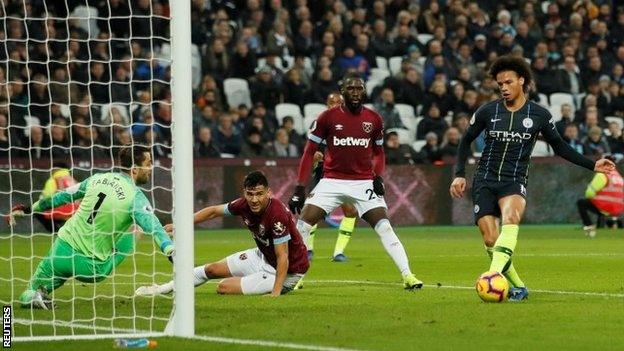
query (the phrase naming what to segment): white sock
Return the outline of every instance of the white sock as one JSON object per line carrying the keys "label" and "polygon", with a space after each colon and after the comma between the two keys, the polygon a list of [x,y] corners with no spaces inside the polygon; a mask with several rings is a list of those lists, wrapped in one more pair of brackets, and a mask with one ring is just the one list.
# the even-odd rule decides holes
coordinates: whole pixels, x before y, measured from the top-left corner
{"label": "white sock", "polygon": [[403,246],[387,219],[381,219],[375,226],[374,230],[377,232],[386,251],[393,260],[403,276],[411,275],[411,272],[407,255]]}
{"label": "white sock", "polygon": [[[205,272],[205,266],[201,265],[194,268],[193,276],[194,278],[194,286],[196,287],[201,285],[205,283],[209,280]],[[163,294],[167,294],[171,293],[174,289],[174,280],[171,280],[170,282],[157,286],[158,293]]]}
{"label": "white sock", "polygon": [[306,249],[308,246],[309,239],[310,237],[310,232],[312,227],[313,226],[299,219],[296,225],[297,229],[301,235],[304,243],[306,245]]}
{"label": "white sock", "polygon": [[201,265],[194,268],[194,275],[193,273],[194,279],[194,286],[196,287],[205,283],[209,280],[205,272],[205,265]]}

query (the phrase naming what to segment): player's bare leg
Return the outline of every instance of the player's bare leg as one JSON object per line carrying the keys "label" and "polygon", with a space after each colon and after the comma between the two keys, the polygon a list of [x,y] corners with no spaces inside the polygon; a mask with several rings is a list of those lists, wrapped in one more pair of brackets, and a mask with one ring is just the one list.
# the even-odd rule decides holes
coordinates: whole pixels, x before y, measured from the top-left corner
{"label": "player's bare leg", "polygon": [[[500,234],[499,227],[499,219],[494,216],[488,215],[480,218],[477,223],[479,227],[489,259],[492,260],[493,252],[493,248]],[[503,273],[513,287],[524,288],[525,284],[521,279],[515,269],[512,260],[510,260],[508,268]]]}
{"label": "player's bare leg", "polygon": [[[492,261],[490,267],[490,271],[503,272],[507,272],[511,266],[511,258],[516,245],[519,228],[519,224],[523,216],[526,205],[525,199],[519,195],[511,195],[499,199],[499,207],[501,211],[501,217],[502,225],[501,232],[494,245]],[[526,299],[528,295],[528,290],[524,287],[520,287],[515,289],[510,290],[510,301],[518,301]]]}
{"label": "player's bare leg", "polygon": [[217,289],[217,293],[224,295],[242,295],[243,293],[241,283],[241,277],[231,277],[224,279],[218,284]]}
{"label": "player's bare leg", "polygon": [[336,242],[334,251],[332,261],[337,262],[346,262],[348,258],[344,255],[344,251],[349,242],[351,238],[352,233],[354,229],[357,218],[357,209],[351,204],[342,204],[341,208],[344,214],[344,218],[342,220],[340,224],[338,236]]}
{"label": "player's bare leg", "polygon": [[[232,277],[232,275],[225,259],[214,263],[202,265],[195,267],[193,272],[194,284],[195,287],[202,285],[211,279],[228,278]],[[155,284],[151,286],[140,286],[135,292],[135,296],[148,296],[171,293],[174,289],[174,281],[173,280],[161,285]]]}
{"label": "player's bare leg", "polygon": [[377,232],[386,251],[390,256],[401,273],[404,281],[404,285],[406,289],[418,289],[422,287],[423,282],[417,279],[411,271],[409,267],[409,261],[407,255],[403,246],[393,229],[388,219],[386,209],[382,207],[378,207],[370,210],[363,214],[361,217]]}

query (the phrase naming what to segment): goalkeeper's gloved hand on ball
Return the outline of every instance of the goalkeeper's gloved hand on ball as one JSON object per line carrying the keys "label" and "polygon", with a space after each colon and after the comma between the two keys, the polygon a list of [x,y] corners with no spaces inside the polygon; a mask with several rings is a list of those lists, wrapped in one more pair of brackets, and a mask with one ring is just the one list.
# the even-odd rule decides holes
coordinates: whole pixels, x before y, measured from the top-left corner
{"label": "goalkeeper's gloved hand on ball", "polygon": [[22,217],[31,213],[31,208],[30,206],[26,206],[22,204],[16,204],[11,210],[11,211],[5,218],[9,226],[14,226],[16,223],[16,218]]}
{"label": "goalkeeper's gloved hand on ball", "polygon": [[167,259],[173,264],[174,262],[175,250],[173,250],[167,254]]}
{"label": "goalkeeper's gloved hand on ball", "polygon": [[295,191],[288,203],[290,211],[294,214],[300,214],[302,209],[303,208],[306,196],[305,191],[305,187],[300,185],[296,186]]}
{"label": "goalkeeper's gloved hand on ball", "polygon": [[381,196],[385,195],[385,188],[382,177],[378,175],[373,180],[373,190],[376,195]]}

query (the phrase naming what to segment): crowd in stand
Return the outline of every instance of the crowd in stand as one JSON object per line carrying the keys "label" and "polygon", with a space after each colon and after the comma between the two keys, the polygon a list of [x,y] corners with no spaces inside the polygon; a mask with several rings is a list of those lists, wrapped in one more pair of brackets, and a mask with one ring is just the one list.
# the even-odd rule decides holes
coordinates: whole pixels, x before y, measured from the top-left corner
{"label": "crowd in stand", "polygon": [[[193,64],[195,157],[299,157],[306,139],[297,116],[277,116],[275,107],[286,102],[304,109],[307,104],[324,103],[328,94],[339,89],[338,82],[346,73],[357,72],[366,82],[370,107],[378,111],[385,121],[387,162],[398,164],[429,163],[438,164],[455,155],[460,140],[474,111],[483,103],[499,97],[497,83],[487,75],[488,68],[497,57],[510,54],[524,57],[533,67],[535,81],[529,97],[549,108],[564,139],[585,155],[624,154],[624,7],[614,7],[611,1],[555,0],[550,2],[513,0],[490,1],[326,0],[316,1],[246,0],[192,0],[192,41],[198,62]],[[169,62],[165,58],[169,47],[168,6],[166,1],[128,0],[90,1],[72,1],[44,6],[22,6],[22,0],[7,0],[3,15],[10,15],[0,30],[0,83],[0,153],[5,154],[9,144],[29,157],[68,156],[76,158],[107,157],[115,147],[131,140],[152,143],[157,158],[170,154],[171,95]],[[233,77],[248,81],[250,102],[230,104],[223,83]],[[68,13],[97,13],[98,20],[64,20]],[[409,106],[412,115],[404,116],[398,106]],[[477,140],[474,152],[479,152],[484,140]],[[21,19],[25,10],[30,11],[28,20]],[[35,20],[47,14],[51,19]],[[571,97],[561,101],[556,95]]]}

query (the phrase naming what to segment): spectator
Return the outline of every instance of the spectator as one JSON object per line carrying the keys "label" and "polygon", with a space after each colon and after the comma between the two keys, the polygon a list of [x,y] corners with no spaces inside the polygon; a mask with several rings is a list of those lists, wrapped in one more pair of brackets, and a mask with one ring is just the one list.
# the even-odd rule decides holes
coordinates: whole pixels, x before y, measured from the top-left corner
{"label": "spectator", "polygon": [[301,80],[299,70],[295,69],[290,69],[287,73],[286,79],[283,90],[284,94],[284,102],[289,103],[293,103],[297,105],[301,108],[305,105],[308,94],[307,88]]}
{"label": "spectator", "polygon": [[535,57],[532,62],[532,67],[536,86],[538,91],[544,94],[549,95],[557,91],[556,81],[553,78],[553,72],[548,68],[547,63],[547,59],[543,57]]}
{"label": "spectator", "polygon": [[574,56],[565,56],[563,67],[555,72],[556,90],[560,92],[571,93],[569,94],[577,95],[581,93],[584,89],[583,82],[579,73]]}
{"label": "spectator", "polygon": [[436,104],[432,104],[426,112],[423,120],[418,124],[416,139],[423,140],[428,133],[435,133],[439,140],[447,128],[448,127],[446,121],[441,117],[440,110]]}
{"label": "spectator", "polygon": [[62,119],[57,119],[52,122],[50,130],[51,144],[52,149],[51,152],[53,157],[59,159],[65,158],[69,158],[70,154],[70,144],[68,138],[68,127],[66,122]]}
{"label": "spectator", "polygon": [[624,140],[622,136],[623,135],[622,130],[619,125],[619,124],[615,122],[611,122],[609,125],[609,129],[610,135],[606,138],[609,145],[610,150],[612,154],[624,154]]}
{"label": "spectator", "polygon": [[337,90],[339,90],[339,86],[333,78],[332,72],[329,68],[325,67],[320,70],[319,74],[319,78],[313,83],[312,94],[312,101],[318,103],[325,103],[326,97],[331,93]]}
{"label": "spectator", "polygon": [[377,56],[381,56],[387,58],[391,57],[394,52],[394,47],[388,35],[387,30],[387,25],[384,19],[378,19],[374,21],[373,28],[373,34],[371,38],[371,46]]}
{"label": "spectator", "polygon": [[6,115],[0,112],[0,157],[7,157],[9,152],[10,143],[9,143],[8,122]]}
{"label": "spectator", "polygon": [[241,149],[242,139],[238,130],[236,130],[233,124],[232,117],[228,114],[223,114],[219,120],[219,124],[214,131],[214,146],[223,153],[234,155],[238,155]]}
{"label": "spectator", "polygon": [[608,143],[604,137],[601,128],[597,126],[592,126],[589,130],[585,139],[583,143],[584,150],[584,154],[587,156],[599,157],[606,154],[610,154],[611,152],[610,148]]}
{"label": "spectator", "polygon": [[424,162],[423,157],[410,146],[406,144],[400,144],[398,134],[394,132],[387,133],[384,148],[386,164],[391,165],[399,165],[423,163]]}
{"label": "spectator", "polygon": [[251,99],[254,104],[261,103],[272,111],[281,100],[281,90],[272,77],[272,69],[266,65],[259,70],[257,75],[251,80],[250,88],[251,92]]}
{"label": "spectator", "polygon": [[343,55],[338,59],[338,63],[340,70],[341,76],[344,76],[349,71],[353,69],[365,80],[366,80],[370,71],[369,64],[363,56],[356,54],[355,50],[352,47],[348,46],[343,49]]}
{"label": "spectator", "polygon": [[299,153],[296,146],[294,144],[290,143],[288,133],[285,129],[281,128],[277,130],[275,137],[275,141],[273,144],[274,153],[275,157],[298,157]]}
{"label": "spectator", "polygon": [[298,33],[295,37],[294,42],[294,48],[295,54],[309,57],[313,54],[314,50],[314,45],[313,28],[314,30],[312,23],[308,20],[304,20],[299,26]]}
{"label": "spectator", "polygon": [[441,152],[442,156],[454,157],[457,156],[458,149],[461,137],[460,133],[458,129],[453,127],[451,127],[446,130],[440,152]]}
{"label": "spectator", "polygon": [[197,139],[194,146],[194,158],[216,158],[220,157],[220,152],[215,146],[212,140],[212,132],[210,128],[204,126],[200,127],[197,133]]}
{"label": "spectator", "polygon": [[428,132],[425,137],[426,143],[421,150],[421,152],[428,161],[433,164],[439,164],[442,160],[442,153],[438,143],[438,136],[433,132]]}
{"label": "spectator", "polygon": [[384,121],[384,128],[387,129],[397,128],[408,129],[401,120],[399,113],[395,106],[394,99],[394,94],[392,90],[388,88],[382,89],[382,91],[380,100],[374,105],[374,109],[380,114]]}
{"label": "spectator", "polygon": [[241,78],[248,79],[254,75],[254,70],[257,64],[257,61],[254,53],[249,50],[248,44],[244,41],[237,42],[235,51],[231,59],[231,77]]}
{"label": "spectator", "polygon": [[412,106],[416,111],[418,105],[422,104],[423,100],[423,92],[421,79],[419,74],[415,68],[410,67],[407,71],[404,78],[399,81],[399,87],[398,91],[400,92],[397,97],[397,102],[404,103]]}
{"label": "spectator", "polygon": [[596,107],[588,107],[585,114],[585,118],[583,122],[579,128],[579,134],[581,139],[587,136],[591,128],[596,127],[600,128],[599,123],[598,115],[598,111]]}
{"label": "spectator", "polygon": [[230,56],[226,48],[225,44],[221,38],[215,38],[206,51],[203,62],[203,72],[210,74],[219,81],[222,81],[229,76],[230,68]]}
{"label": "spectator", "polygon": [[304,138],[295,130],[294,121],[293,117],[289,116],[285,116],[283,120],[281,128],[283,128],[288,134],[290,143],[295,145],[299,151],[302,151],[305,144]]}
{"label": "spectator", "polygon": [[273,157],[271,150],[267,148],[266,144],[262,142],[261,132],[255,127],[251,127],[247,133],[247,138],[245,143],[242,147],[241,152],[238,156],[245,157]]}
{"label": "spectator", "polygon": [[286,24],[280,21],[274,22],[273,29],[269,33],[267,37],[266,48],[267,54],[271,54],[279,56],[289,55],[294,52],[293,42],[286,32]]}
{"label": "spectator", "polygon": [[436,80],[431,86],[428,92],[425,96],[423,107],[423,111],[428,111],[434,103],[438,108],[442,117],[446,116],[451,109],[451,97],[447,93],[447,89],[445,83],[441,80]]}
{"label": "spectator", "polygon": [[370,45],[370,40],[368,34],[362,33],[357,36],[354,49],[355,49],[355,54],[360,56],[364,58],[368,64],[368,68],[373,68],[377,67],[376,59],[376,55],[373,48]]}
{"label": "spectator", "polygon": [[565,129],[568,124],[573,123],[574,117],[572,107],[570,104],[564,103],[566,104],[561,105],[561,119],[555,123],[556,128],[559,134],[563,136]]}
{"label": "spectator", "polygon": [[273,135],[264,122],[263,118],[257,116],[251,118],[251,122],[247,129],[247,131],[248,131],[254,128],[260,131],[261,137],[261,142],[264,144],[271,143],[273,140]]}

